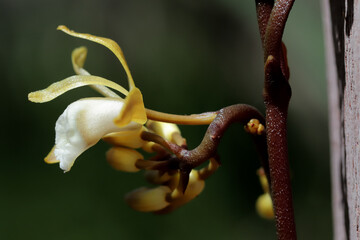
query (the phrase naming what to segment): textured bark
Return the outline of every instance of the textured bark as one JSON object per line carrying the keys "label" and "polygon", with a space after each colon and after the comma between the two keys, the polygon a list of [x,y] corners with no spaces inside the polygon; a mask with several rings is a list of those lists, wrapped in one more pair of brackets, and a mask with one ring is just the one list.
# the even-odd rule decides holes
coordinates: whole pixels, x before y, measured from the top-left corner
{"label": "textured bark", "polygon": [[331,155],[332,193],[333,218],[334,232],[334,239],[340,240],[347,239],[360,239],[360,148],[359,144],[360,138],[360,119],[359,115],[360,109],[360,0],[323,0],[323,6],[325,33],[329,104]]}

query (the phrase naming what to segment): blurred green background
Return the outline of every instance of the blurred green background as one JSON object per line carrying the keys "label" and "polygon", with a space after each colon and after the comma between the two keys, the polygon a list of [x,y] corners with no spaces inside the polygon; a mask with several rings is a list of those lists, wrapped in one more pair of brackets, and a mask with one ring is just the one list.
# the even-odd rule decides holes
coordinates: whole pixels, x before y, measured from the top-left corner
{"label": "blurred green background", "polygon": [[[254,203],[261,190],[255,172],[259,165],[257,154],[250,138],[239,126],[232,126],[225,135],[219,149],[223,165],[206,183],[206,188],[198,198],[171,214],[163,216],[135,212],[123,202],[124,194],[145,184],[142,174],[118,173],[107,165],[104,154],[109,146],[102,142],[81,155],[70,172],[65,174],[55,165],[47,165],[42,161],[54,143],[54,126],[57,119],[69,103],[79,98],[97,95],[89,88],[76,89],[45,105],[27,102],[27,94],[73,74],[70,57],[73,48],[84,45],[89,49],[86,69],[95,75],[102,76],[127,86],[124,71],[112,53],[100,45],[71,37],[54,29],[61,23],[74,30],[112,38],[122,47],[137,85],[142,91],[147,108],[173,113],[186,114],[216,110],[235,103],[245,103],[253,105],[264,111],[262,96],[263,74],[262,53],[257,26],[254,1],[228,0],[195,1],[187,0],[144,0],[112,1],[108,0],[50,1],[2,0],[0,4],[0,62],[2,89],[1,139],[0,208],[0,239],[174,239],[276,239],[274,223],[259,218],[254,211]],[[295,3],[285,30],[284,40],[287,45],[293,95],[289,111],[289,151],[291,163],[295,210],[299,239],[331,239],[332,233],[331,221],[326,89],[321,19],[319,1],[303,0]],[[206,129],[202,126],[183,126],[182,131],[190,146],[195,148]]]}

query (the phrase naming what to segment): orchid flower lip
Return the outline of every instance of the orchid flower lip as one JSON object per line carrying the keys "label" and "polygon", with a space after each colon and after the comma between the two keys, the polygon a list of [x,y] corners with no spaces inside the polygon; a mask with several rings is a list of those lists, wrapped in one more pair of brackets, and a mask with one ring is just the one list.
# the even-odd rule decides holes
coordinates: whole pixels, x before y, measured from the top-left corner
{"label": "orchid flower lip", "polygon": [[116,125],[114,121],[125,104],[123,100],[116,98],[85,98],[77,101],[69,105],[62,115],[57,120],[55,129],[56,133],[55,146],[54,154],[56,158],[60,163],[60,168],[65,171],[69,171],[74,163],[75,159],[86,150],[97,143],[101,138],[109,133],[135,130],[137,133],[137,129],[142,127],[142,125],[133,121],[124,126],[120,127]]}

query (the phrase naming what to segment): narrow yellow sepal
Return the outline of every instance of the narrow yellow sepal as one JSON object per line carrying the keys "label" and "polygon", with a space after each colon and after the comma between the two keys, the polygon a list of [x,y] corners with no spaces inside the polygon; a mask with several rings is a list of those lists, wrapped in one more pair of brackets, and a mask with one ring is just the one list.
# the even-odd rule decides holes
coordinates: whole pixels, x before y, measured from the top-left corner
{"label": "narrow yellow sepal", "polygon": [[83,46],[81,47],[79,47],[73,50],[72,53],[71,57],[72,63],[74,70],[77,74],[81,75],[80,71],[81,67],[82,69],[86,60],[87,54],[87,48]]}
{"label": "narrow yellow sepal", "polygon": [[55,147],[56,146],[54,146],[49,153],[45,158],[44,161],[49,164],[59,163],[60,161],[57,159],[56,158],[54,153]]}
{"label": "narrow yellow sepal", "polygon": [[[76,74],[79,75],[87,75],[87,76],[91,75],[90,73],[86,71],[83,67],[85,63],[87,55],[87,48],[85,47],[81,47],[74,49],[72,52],[72,57],[71,57],[73,68]],[[89,86],[102,95],[106,97],[118,97],[120,96],[105,86],[101,85],[91,85]]]}
{"label": "narrow yellow sepal", "polygon": [[129,93],[125,99],[125,103],[118,117],[114,119],[114,123],[118,126],[121,127],[126,125],[133,121],[134,122],[136,122],[140,124],[145,124],[147,120],[147,117],[142,95],[139,89],[137,88],[133,88]]}
{"label": "narrow yellow sepal", "polygon": [[114,41],[110,39],[102,37],[95,36],[90,34],[82,33],[78,33],[69,29],[65,26],[61,25],[57,27],[57,30],[60,30],[72,36],[92,41],[102,45],[106,47],[114,53],[121,63],[128,77],[129,85],[130,90],[134,88],[135,86],[134,82],[132,77],[128,66],[123,53],[119,45]]}
{"label": "narrow yellow sepal", "polygon": [[140,153],[135,150],[127,148],[119,147],[112,147],[106,154],[106,158],[109,164],[115,169],[120,171],[129,172],[136,172],[140,170],[135,165],[137,160],[139,159],[143,159],[143,157]]}
{"label": "narrow yellow sepal", "polygon": [[29,93],[28,98],[31,102],[41,103],[50,101],[61,95],[66,92],[75,88],[76,88],[88,85],[101,85],[109,87],[119,91],[125,95],[127,95],[128,91],[119,85],[109,80],[96,76],[90,76],[76,75],[67,78],[58,82],[52,83],[48,88],[34,92]]}

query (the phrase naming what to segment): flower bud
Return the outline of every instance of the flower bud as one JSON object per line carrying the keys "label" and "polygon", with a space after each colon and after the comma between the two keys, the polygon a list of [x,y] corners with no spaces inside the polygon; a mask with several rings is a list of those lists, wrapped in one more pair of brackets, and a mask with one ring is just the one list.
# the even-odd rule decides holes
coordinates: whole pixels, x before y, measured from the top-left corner
{"label": "flower bud", "polygon": [[106,153],[106,157],[109,164],[115,169],[120,171],[129,172],[136,172],[140,170],[135,165],[137,160],[139,159],[143,159],[143,157],[140,153],[135,150],[126,148],[118,147],[113,147]]}
{"label": "flower bud", "polygon": [[244,127],[245,131],[255,135],[255,134],[260,135],[262,135],[264,133],[265,129],[264,125],[261,124],[258,119],[251,119]]}
{"label": "flower bud", "polygon": [[149,129],[153,131],[160,136],[167,140],[171,142],[175,142],[174,135],[175,134],[181,135],[180,131],[177,125],[175,124],[162,122],[149,120],[148,121],[146,125]]}
{"label": "flower bud", "polygon": [[129,193],[125,196],[125,200],[128,205],[135,210],[142,212],[149,212],[158,211],[168,206],[169,204],[166,200],[166,196],[171,192],[170,188],[166,186],[158,186],[160,187],[153,188],[149,188],[143,187],[135,190]]}
{"label": "flower bud", "polygon": [[260,195],[257,200],[256,203],[256,209],[258,214],[263,218],[271,220],[274,219],[274,213],[272,201],[271,197],[269,193],[265,193],[261,195]]}
{"label": "flower bud", "polygon": [[201,179],[200,178],[197,170],[192,170],[190,174],[189,182],[185,192],[184,194],[177,189],[174,190],[171,195],[172,199],[169,206],[158,212],[159,213],[161,214],[168,213],[174,210],[187,203],[196,197],[201,193],[205,186],[205,181]]}
{"label": "flower bud", "polygon": [[139,148],[146,144],[147,142],[141,139],[141,134],[144,130],[146,128],[142,127],[134,130],[130,129],[127,131],[122,131],[114,132],[106,135],[101,139],[106,142],[115,146],[119,146],[131,148]]}
{"label": "flower bud", "polygon": [[160,171],[156,170],[147,170],[145,173],[145,177],[147,181],[153,184],[162,184],[169,181],[172,177],[168,172],[165,172],[161,174]]}

